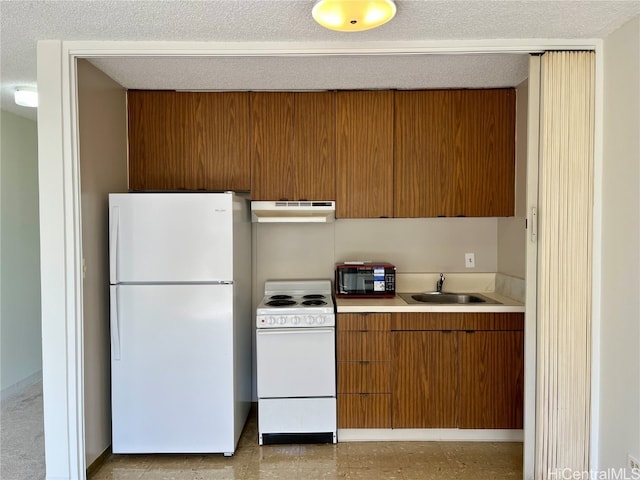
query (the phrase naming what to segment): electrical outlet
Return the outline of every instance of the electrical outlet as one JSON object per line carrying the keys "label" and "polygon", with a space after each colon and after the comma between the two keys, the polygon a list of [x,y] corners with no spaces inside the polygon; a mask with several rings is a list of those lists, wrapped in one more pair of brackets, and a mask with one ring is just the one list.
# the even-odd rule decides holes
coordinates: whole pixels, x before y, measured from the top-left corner
{"label": "electrical outlet", "polygon": [[473,253],[465,253],[465,267],[468,268],[475,268],[475,254]]}
{"label": "electrical outlet", "polygon": [[632,472],[640,474],[640,461],[634,457],[630,454],[628,454],[628,466],[632,471]]}

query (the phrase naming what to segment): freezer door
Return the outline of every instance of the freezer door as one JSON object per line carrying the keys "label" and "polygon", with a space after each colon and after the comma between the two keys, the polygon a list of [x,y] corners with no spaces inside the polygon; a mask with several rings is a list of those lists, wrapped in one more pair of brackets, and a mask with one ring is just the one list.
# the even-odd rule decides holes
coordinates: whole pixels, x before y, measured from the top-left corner
{"label": "freezer door", "polygon": [[135,194],[109,194],[110,239],[110,283],[149,282],[221,282],[233,280],[233,194],[229,193],[139,193]]}
{"label": "freezer door", "polygon": [[232,285],[125,285],[111,287],[112,391],[112,405],[113,453],[233,453],[235,448],[234,427],[234,392]]}

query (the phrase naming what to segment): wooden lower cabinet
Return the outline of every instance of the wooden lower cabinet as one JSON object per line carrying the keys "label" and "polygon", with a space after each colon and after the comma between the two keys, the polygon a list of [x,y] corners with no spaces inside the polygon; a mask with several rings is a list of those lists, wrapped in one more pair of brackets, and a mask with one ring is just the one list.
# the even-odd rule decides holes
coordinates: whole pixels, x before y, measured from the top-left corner
{"label": "wooden lower cabinet", "polygon": [[337,358],[338,428],[391,428],[391,331],[391,314],[339,314],[337,318]]}
{"label": "wooden lower cabinet", "polygon": [[460,402],[459,427],[471,429],[519,429],[523,427],[524,331],[471,331],[458,333],[460,370]]}
{"label": "wooden lower cabinet", "polygon": [[357,394],[343,394],[339,393],[337,397],[338,423],[338,428],[391,428],[391,394],[371,394],[367,393]]}
{"label": "wooden lower cabinet", "polygon": [[457,358],[457,333],[449,331],[397,331],[392,333],[392,361],[393,375],[392,398],[392,428],[455,428],[457,424],[458,369]]}
{"label": "wooden lower cabinet", "polygon": [[523,425],[524,334],[523,327],[524,315],[520,313],[475,313],[338,314],[338,428],[452,428],[475,429],[520,429]]}
{"label": "wooden lower cabinet", "polygon": [[517,313],[395,313],[392,322],[392,428],[454,428],[477,429],[521,429],[523,424],[524,333],[523,326],[524,315]]}

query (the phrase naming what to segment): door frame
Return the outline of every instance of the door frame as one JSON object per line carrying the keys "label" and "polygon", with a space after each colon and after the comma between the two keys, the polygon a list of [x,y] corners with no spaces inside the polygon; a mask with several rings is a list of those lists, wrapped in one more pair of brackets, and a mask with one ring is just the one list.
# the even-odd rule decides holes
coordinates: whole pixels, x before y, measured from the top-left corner
{"label": "door frame", "polygon": [[[109,42],[48,40],[38,42],[37,58],[40,105],[38,109],[38,145],[40,217],[44,414],[47,479],[86,479],[84,435],[84,383],[82,254],[77,81],[77,59],[122,56],[235,56],[268,56],[385,55],[515,53],[527,54],[553,50],[594,50],[596,54],[596,102],[594,218],[593,339],[593,365],[600,360],[598,355],[600,311],[600,240],[602,140],[602,39],[543,40],[512,39],[504,40],[401,42],[381,44],[376,42],[337,43],[329,47],[325,44],[311,43],[303,46],[285,42],[262,43],[144,42]],[[535,366],[526,361],[525,374],[525,416],[524,479],[534,479],[535,430],[535,379]],[[526,349],[535,344],[535,291],[528,290],[537,282],[528,277],[525,335]],[[597,367],[592,380],[592,453],[597,449]]]}

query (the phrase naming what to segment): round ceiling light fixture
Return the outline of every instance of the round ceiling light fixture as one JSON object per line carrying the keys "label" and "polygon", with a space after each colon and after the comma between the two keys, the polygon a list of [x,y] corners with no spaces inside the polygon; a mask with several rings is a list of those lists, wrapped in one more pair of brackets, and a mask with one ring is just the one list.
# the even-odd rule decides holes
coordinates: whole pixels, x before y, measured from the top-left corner
{"label": "round ceiling light fixture", "polygon": [[312,14],[315,21],[324,27],[332,30],[344,32],[354,32],[368,30],[383,25],[392,19],[396,13],[396,6],[393,0],[318,0],[315,4],[312,10]]}
{"label": "round ceiling light fixture", "polygon": [[17,105],[27,107],[38,107],[38,94],[36,89],[28,87],[18,87],[15,91],[14,96],[14,100]]}

